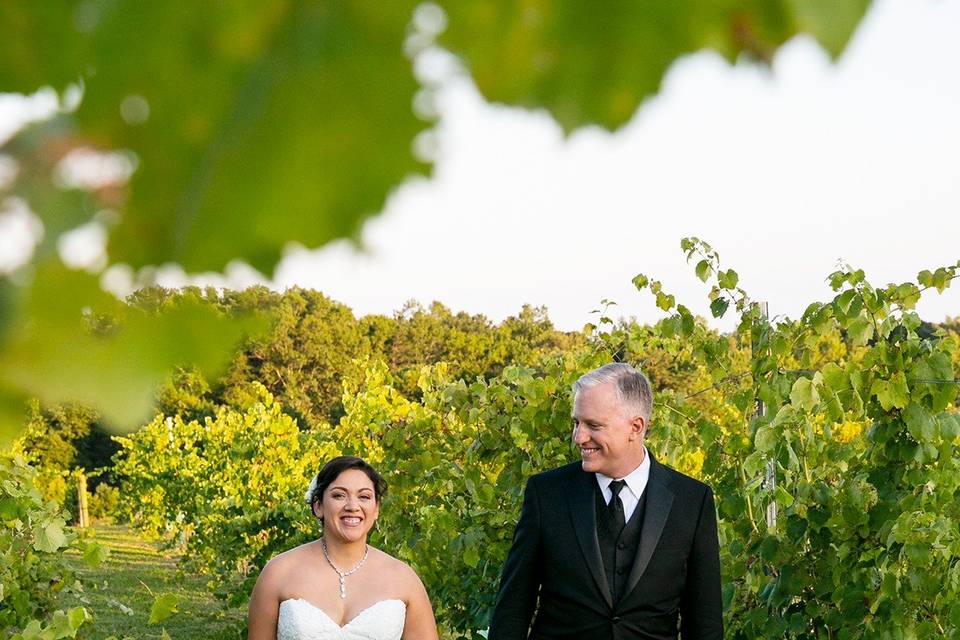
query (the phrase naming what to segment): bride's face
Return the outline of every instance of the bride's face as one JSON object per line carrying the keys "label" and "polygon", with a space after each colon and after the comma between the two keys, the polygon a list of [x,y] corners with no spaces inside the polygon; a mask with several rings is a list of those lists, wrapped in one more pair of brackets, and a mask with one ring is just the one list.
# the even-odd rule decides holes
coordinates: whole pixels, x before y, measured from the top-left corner
{"label": "bride's face", "polygon": [[379,512],[379,508],[372,480],[360,469],[347,469],[338,475],[324,492],[317,514],[323,518],[325,535],[332,535],[349,542],[364,540],[375,522]]}

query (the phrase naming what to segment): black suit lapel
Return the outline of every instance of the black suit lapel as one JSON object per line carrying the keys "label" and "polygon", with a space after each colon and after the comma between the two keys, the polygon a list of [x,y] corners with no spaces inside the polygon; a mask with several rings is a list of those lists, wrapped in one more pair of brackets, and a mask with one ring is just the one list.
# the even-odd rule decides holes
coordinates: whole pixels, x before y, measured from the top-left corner
{"label": "black suit lapel", "polygon": [[671,508],[674,497],[674,493],[666,486],[662,468],[651,455],[651,468],[647,486],[645,490],[646,496],[646,509],[642,525],[640,542],[633,566],[629,575],[625,591],[626,596],[630,594],[637,584],[645,571],[650,561],[661,536]]}
{"label": "black suit lapel", "polygon": [[613,606],[612,598],[604,572],[597,532],[595,497],[595,488],[596,480],[594,474],[582,472],[576,475],[573,488],[568,495],[571,516],[576,536],[590,572],[609,606]]}

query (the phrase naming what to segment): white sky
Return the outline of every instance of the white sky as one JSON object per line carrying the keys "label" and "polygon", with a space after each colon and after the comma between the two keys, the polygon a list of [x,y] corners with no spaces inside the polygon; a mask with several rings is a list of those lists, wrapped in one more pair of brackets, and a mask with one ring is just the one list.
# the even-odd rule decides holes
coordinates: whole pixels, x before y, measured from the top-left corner
{"label": "white sky", "polygon": [[[808,37],[795,38],[779,52],[772,72],[743,62],[733,67],[709,52],[684,57],[670,69],[660,94],[644,103],[631,122],[614,134],[588,127],[566,138],[547,114],[485,103],[467,77],[448,81],[439,94],[438,159],[432,178],[413,178],[392,193],[384,213],[363,228],[363,253],[342,241],[316,251],[292,250],[279,267],[273,285],[314,287],[352,307],[356,314],[390,313],[411,298],[500,319],[516,313],[524,303],[546,306],[560,329],[580,329],[604,297],[619,302],[612,312],[651,322],[663,316],[648,294],[637,294],[629,280],[640,271],[660,280],[682,303],[707,316],[706,286],[698,281],[678,248],[681,236],[695,235],[711,243],[754,299],[769,301],[771,313],[798,316],[810,302],[831,297],[824,280],[841,259],[864,270],[874,284],[915,279],[918,270],[956,263],[960,256],[960,37],[960,0],[878,0],[837,65]],[[933,321],[960,314],[960,284],[940,297],[932,292],[920,306],[921,315]],[[232,268],[225,281],[239,286],[253,279],[245,268]],[[170,268],[162,281],[180,285],[183,275]]]}

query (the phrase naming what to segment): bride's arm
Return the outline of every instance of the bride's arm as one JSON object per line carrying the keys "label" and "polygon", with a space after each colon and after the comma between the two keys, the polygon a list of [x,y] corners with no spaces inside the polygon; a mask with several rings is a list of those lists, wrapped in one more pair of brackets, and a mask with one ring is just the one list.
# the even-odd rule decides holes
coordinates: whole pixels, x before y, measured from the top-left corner
{"label": "bride's arm", "polygon": [[248,607],[248,640],[276,640],[279,609],[279,597],[277,573],[276,567],[272,561],[266,565],[258,578],[250,599]]}
{"label": "bride's arm", "polygon": [[402,636],[402,640],[439,640],[436,624],[431,604],[425,588],[422,582],[413,570],[406,567],[409,573],[407,595],[405,599],[406,605],[406,617]]}

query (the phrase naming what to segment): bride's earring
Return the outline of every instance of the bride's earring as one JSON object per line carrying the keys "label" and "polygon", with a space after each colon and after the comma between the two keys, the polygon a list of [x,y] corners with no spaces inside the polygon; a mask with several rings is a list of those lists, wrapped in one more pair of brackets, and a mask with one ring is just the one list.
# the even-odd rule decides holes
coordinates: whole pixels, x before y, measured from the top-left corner
{"label": "bride's earring", "polygon": [[311,510],[316,520],[317,526],[320,533],[322,536],[323,530],[323,515],[317,513],[317,503],[315,502],[311,504]]}

